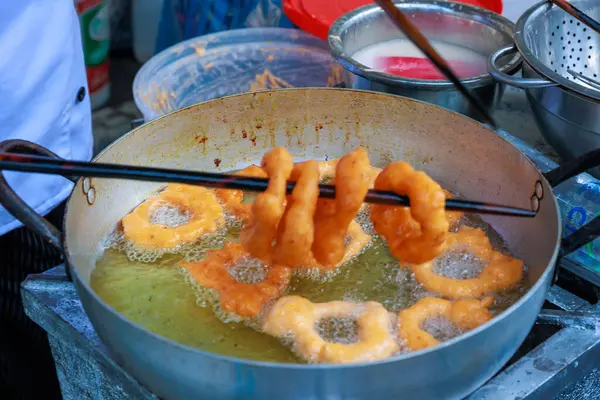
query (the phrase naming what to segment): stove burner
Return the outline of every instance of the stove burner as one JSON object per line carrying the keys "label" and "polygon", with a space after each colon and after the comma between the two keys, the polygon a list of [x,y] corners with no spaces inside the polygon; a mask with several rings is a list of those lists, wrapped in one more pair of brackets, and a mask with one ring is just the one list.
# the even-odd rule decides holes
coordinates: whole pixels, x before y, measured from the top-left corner
{"label": "stove burner", "polygon": [[[600,397],[600,372],[597,361],[600,350],[600,304],[593,305],[559,286],[552,286],[549,291],[545,305],[528,337],[519,350],[501,372],[467,398],[469,400],[522,399],[553,399],[558,400],[595,399]],[[584,287],[592,284],[583,283]]]}

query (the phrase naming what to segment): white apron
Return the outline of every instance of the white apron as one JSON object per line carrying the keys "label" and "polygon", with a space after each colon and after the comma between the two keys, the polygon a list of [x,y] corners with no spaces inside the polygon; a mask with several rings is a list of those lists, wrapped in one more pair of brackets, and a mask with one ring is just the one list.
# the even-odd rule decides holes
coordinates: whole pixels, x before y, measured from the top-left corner
{"label": "white apron", "polygon": [[[73,0],[0,0],[0,140],[13,139],[23,139],[34,142],[67,159],[90,160],[92,153],[91,112],[86,80],[79,22]],[[70,181],[59,176],[6,172],[5,175],[9,184],[31,206],[39,213],[46,214],[68,197],[73,185]],[[22,225],[0,205],[0,236]]]}

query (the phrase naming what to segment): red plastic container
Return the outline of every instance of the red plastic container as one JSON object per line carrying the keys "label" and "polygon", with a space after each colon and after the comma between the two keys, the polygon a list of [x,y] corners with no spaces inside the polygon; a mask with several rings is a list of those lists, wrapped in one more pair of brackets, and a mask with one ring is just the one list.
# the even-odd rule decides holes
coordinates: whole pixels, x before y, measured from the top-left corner
{"label": "red plastic container", "polygon": [[[282,4],[284,12],[289,19],[298,27],[307,32],[322,39],[326,39],[329,29],[333,22],[346,13],[364,5],[373,4],[373,0],[283,0]],[[476,6],[501,14],[503,9],[502,0],[461,0],[459,2]]]}

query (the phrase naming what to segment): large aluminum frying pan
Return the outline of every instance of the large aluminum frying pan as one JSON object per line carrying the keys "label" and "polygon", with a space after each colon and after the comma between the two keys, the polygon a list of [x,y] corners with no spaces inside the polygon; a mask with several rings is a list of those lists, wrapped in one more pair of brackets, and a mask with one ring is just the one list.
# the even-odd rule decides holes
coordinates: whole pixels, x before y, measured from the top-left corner
{"label": "large aluminum frying pan", "polygon": [[[225,171],[258,162],[265,151],[275,146],[286,146],[297,159],[339,157],[358,146],[366,147],[374,165],[382,166],[393,160],[405,160],[424,170],[445,187],[468,198],[528,208],[539,205],[538,215],[531,219],[490,216],[484,217],[505,239],[513,252],[527,264],[526,282],[529,290],[519,301],[485,325],[433,348],[402,355],[378,362],[349,365],[310,365],[258,362],[223,356],[185,346],[155,335],[118,314],[92,291],[89,281],[104,238],[121,218],[161,185],[154,183],[86,178],[78,181],[68,202],[62,241],[71,275],[85,309],[100,337],[121,365],[158,396],[170,399],[461,399],[493,376],[515,352],[532,327],[551,283],[560,245],[561,225],[557,204],[550,184],[531,161],[510,144],[477,122],[438,107],[393,95],[340,89],[287,89],[232,96],[202,103],[170,114],[137,128],[112,145],[96,158],[98,162]],[[0,180],[1,201],[21,219],[56,243],[62,242],[49,227],[9,193],[10,189]],[[560,183],[566,174],[554,174],[553,183]],[[15,150],[5,143],[0,150]]]}

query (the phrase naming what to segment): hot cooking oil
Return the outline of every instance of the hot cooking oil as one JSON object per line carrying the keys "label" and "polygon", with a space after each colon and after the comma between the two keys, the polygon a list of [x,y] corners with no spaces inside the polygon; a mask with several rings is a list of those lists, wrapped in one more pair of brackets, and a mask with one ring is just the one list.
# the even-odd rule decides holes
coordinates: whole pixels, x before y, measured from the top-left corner
{"label": "hot cooking oil", "polygon": [[[208,237],[192,246],[185,246],[172,253],[154,253],[150,256],[124,240],[118,230],[109,237],[107,248],[98,260],[91,279],[91,286],[101,298],[131,321],[153,332],[183,344],[219,354],[254,360],[287,363],[302,362],[281,342],[248,326],[253,324],[230,321],[214,307],[210,298],[214,293],[194,287],[186,273],[176,265],[181,260],[192,261],[201,259],[206,250],[221,248],[226,241],[235,241],[239,236],[240,224],[230,218],[226,229]],[[286,294],[300,295],[314,302],[341,300],[357,302],[377,301],[393,314],[427,296],[436,296],[425,291],[414,279],[409,269],[400,267],[380,238],[374,235],[371,244],[356,258],[339,267],[335,272],[323,275],[308,271],[296,274],[292,279]],[[461,279],[476,275],[483,266],[475,259],[459,254],[440,258],[435,271]],[[525,291],[522,285],[498,296],[492,310],[495,314],[512,304]],[[454,328],[443,321],[430,321],[425,327],[437,336],[445,338],[455,336]],[[466,224],[484,228],[495,247],[504,249],[501,237],[483,222],[469,218]],[[363,212],[357,219],[367,234],[373,232],[367,212]]]}

